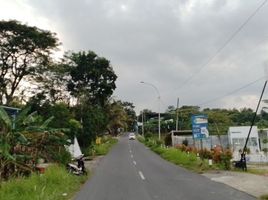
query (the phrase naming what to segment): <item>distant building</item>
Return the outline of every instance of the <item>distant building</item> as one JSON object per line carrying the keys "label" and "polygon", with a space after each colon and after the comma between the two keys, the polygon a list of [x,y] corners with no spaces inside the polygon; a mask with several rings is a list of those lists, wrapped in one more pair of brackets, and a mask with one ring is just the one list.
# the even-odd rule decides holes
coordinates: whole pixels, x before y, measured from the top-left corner
{"label": "distant building", "polygon": [[258,132],[259,136],[260,149],[263,151],[267,152],[268,148],[268,128],[264,129],[260,129]]}
{"label": "distant building", "polygon": [[[230,127],[228,133],[229,142],[230,146],[233,150],[233,152],[242,152],[249,132],[250,126],[239,126],[235,127]],[[257,126],[253,126],[251,131],[247,145],[247,147],[252,154],[260,152],[260,148],[259,139],[258,133]]]}

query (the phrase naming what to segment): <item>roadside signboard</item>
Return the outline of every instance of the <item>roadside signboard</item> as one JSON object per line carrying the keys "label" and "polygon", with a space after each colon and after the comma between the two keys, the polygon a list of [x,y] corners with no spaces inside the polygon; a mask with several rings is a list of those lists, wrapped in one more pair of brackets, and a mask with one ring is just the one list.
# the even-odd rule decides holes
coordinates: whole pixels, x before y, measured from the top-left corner
{"label": "roadside signboard", "polygon": [[192,128],[193,138],[196,139],[200,139],[207,138],[209,134],[208,129],[208,119],[207,115],[203,114],[198,114],[200,115],[192,115],[191,119],[192,123]]}

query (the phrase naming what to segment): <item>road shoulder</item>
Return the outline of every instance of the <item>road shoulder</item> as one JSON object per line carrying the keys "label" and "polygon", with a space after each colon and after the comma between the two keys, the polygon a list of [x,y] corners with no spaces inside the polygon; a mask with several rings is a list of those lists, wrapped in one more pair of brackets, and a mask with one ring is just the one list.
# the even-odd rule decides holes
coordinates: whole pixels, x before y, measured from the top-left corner
{"label": "road shoulder", "polygon": [[236,189],[247,193],[258,198],[260,196],[268,193],[268,176],[266,176],[251,174],[242,172],[224,171],[210,171],[205,173],[202,175],[213,181],[222,183],[230,186]]}

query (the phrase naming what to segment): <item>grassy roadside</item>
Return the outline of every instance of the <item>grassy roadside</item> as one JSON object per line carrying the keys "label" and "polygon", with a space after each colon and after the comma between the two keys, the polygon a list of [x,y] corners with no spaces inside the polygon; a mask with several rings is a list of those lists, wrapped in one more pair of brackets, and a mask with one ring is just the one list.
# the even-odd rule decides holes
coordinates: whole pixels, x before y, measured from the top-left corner
{"label": "grassy roadside", "polygon": [[263,195],[259,198],[262,200],[268,200],[268,194],[267,195]]}
{"label": "grassy roadside", "polygon": [[138,136],[138,140],[143,143],[147,146],[153,151],[158,154],[163,158],[175,164],[198,173],[202,173],[207,170],[218,169],[219,169],[220,166],[215,165],[211,166],[210,167],[207,159],[203,159],[203,160],[196,156],[196,154],[183,152],[175,148],[166,148],[158,144],[151,141],[147,141],[142,137]]}
{"label": "grassy roadside", "polygon": [[64,167],[55,165],[48,168],[45,173],[41,175],[35,174],[27,178],[21,178],[13,179],[7,182],[2,183],[0,186],[0,199],[17,200],[17,199],[24,200],[34,199],[43,200],[63,200],[70,199],[73,195],[88,178],[88,176],[77,176],[70,174],[66,171]]}
{"label": "grassy roadside", "polygon": [[115,138],[111,137],[103,137],[102,140],[101,144],[97,144],[93,145],[93,149],[96,156],[105,155],[109,152],[113,145],[117,143],[119,141]]}
{"label": "grassy roadside", "polygon": [[[78,176],[70,174],[66,171],[65,167],[57,165],[53,165],[46,170],[44,174],[40,175],[38,174],[34,174],[29,177],[24,177],[13,179],[7,182],[0,183],[0,199],[11,200],[28,200],[32,199],[45,200],[67,200],[71,199],[74,195],[80,188],[82,184],[86,182],[89,176]],[[104,137],[101,144],[93,146],[96,155],[106,155],[114,144],[116,144],[118,140],[114,138],[110,137]]]}

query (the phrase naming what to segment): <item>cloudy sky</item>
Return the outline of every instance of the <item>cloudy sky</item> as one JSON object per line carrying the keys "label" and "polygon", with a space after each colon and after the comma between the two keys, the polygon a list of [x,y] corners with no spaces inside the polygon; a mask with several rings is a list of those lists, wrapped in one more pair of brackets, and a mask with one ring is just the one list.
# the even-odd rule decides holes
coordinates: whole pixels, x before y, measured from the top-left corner
{"label": "cloudy sky", "polygon": [[[176,105],[177,98],[180,97],[180,105],[198,105],[202,107],[238,108],[245,107],[255,107],[264,83],[264,67],[268,57],[268,5],[267,0],[143,0],[49,0],[42,1],[33,0],[0,0],[0,19],[15,19],[56,33],[62,43],[62,51],[72,50],[76,51],[85,50],[95,51],[98,55],[109,59],[118,77],[117,86],[114,97],[126,101],[133,102],[137,111],[145,108],[158,111],[157,91],[150,84],[154,85],[159,91],[161,98],[160,108],[162,112],[170,105]],[[264,1],[265,3],[251,19],[245,24],[247,20]],[[263,97],[268,99],[268,91]],[[236,32],[242,24],[243,26],[240,31]],[[149,84],[140,84],[141,80]]]}

